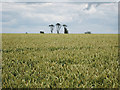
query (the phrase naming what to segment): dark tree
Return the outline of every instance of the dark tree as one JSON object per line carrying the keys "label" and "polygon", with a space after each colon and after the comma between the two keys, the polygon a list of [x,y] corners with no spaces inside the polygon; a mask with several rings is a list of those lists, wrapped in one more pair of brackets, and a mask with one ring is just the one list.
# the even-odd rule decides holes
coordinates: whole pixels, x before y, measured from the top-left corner
{"label": "dark tree", "polygon": [[59,23],[56,24],[57,33],[59,34],[60,28],[61,28],[61,24]]}
{"label": "dark tree", "polygon": [[87,32],[84,33],[86,34],[91,34],[91,32],[89,31]]}
{"label": "dark tree", "polygon": [[51,29],[51,33],[53,33],[54,25],[50,24],[52,25],[49,25],[50,29]]}
{"label": "dark tree", "polygon": [[64,28],[64,33],[67,34],[68,34],[68,31],[66,27],[68,26],[64,24],[63,26]]}
{"label": "dark tree", "polygon": [[28,34],[27,31],[26,34]]}
{"label": "dark tree", "polygon": [[40,31],[41,34],[44,34],[44,31]]}
{"label": "dark tree", "polygon": [[64,24],[63,25],[64,28],[68,26]]}

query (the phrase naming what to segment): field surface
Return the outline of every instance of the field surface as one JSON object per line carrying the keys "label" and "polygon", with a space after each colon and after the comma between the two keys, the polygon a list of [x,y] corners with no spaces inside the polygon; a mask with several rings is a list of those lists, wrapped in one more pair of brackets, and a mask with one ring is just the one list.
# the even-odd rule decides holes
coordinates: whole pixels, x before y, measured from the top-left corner
{"label": "field surface", "polygon": [[117,88],[119,87],[118,80],[118,35],[112,34],[93,34],[89,35],[81,34],[70,34],[66,35],[62,34],[43,34],[45,35],[39,34],[3,34],[2,37],[2,87],[5,88],[11,87],[18,88],[27,87],[34,88],[69,88],[103,88]]}

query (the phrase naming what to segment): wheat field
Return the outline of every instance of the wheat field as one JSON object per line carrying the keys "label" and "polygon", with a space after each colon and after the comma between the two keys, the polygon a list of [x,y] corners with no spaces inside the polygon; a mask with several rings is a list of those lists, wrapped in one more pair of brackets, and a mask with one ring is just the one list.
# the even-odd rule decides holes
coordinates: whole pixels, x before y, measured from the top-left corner
{"label": "wheat field", "polygon": [[16,88],[119,88],[118,77],[118,35],[116,34],[3,34],[2,37],[2,87],[5,88],[11,88],[9,87]]}

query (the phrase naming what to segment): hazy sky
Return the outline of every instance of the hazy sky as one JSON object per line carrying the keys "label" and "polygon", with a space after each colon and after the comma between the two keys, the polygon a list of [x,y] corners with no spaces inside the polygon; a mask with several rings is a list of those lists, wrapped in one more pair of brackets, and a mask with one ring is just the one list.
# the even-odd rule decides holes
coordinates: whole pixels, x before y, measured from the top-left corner
{"label": "hazy sky", "polygon": [[[41,30],[45,31],[45,33],[50,33],[49,23],[50,24],[54,24],[54,25],[58,22],[62,24],[66,24],[70,33],[83,33],[86,31],[90,31],[93,33],[118,33],[118,3],[116,2],[92,2],[88,2],[84,3],[80,2],[56,2],[42,3],[38,2],[34,3],[21,3],[11,2],[13,3],[7,2],[9,3],[2,3],[2,10],[0,10],[0,15],[2,12],[2,32],[5,33],[26,33],[24,32],[33,33],[39,33],[40,29]],[[63,33],[63,29],[62,27],[60,32]],[[54,33],[56,33],[56,27],[54,30]],[[15,1],[19,1],[17,0],[12,0]],[[69,0],[65,0],[68,1],[70,1]]]}

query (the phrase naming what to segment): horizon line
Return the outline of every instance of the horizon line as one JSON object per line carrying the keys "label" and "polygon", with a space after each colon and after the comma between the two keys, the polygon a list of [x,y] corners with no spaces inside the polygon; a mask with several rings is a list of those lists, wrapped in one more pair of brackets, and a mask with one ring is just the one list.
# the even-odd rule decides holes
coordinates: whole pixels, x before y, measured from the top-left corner
{"label": "horizon line", "polygon": [[[90,33],[93,34],[120,34],[120,33]],[[23,33],[0,33],[1,34],[27,34],[25,33],[27,32]],[[67,33],[70,34],[86,34],[84,33]],[[42,34],[40,33],[27,33],[28,34]],[[58,34],[56,33],[43,33],[46,34]],[[65,34],[63,33],[58,33],[61,34]]]}

